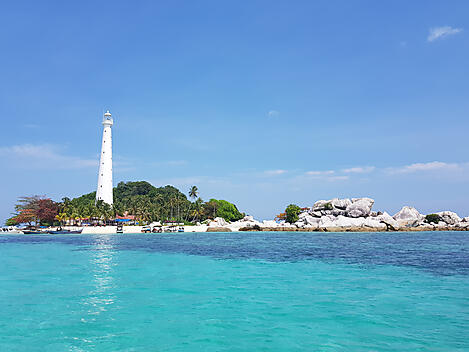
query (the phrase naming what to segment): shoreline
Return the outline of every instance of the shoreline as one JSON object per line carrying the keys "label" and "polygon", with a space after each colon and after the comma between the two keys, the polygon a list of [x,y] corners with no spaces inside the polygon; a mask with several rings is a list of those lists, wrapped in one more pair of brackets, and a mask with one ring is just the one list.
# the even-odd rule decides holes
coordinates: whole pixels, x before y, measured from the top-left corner
{"label": "shoreline", "polygon": [[[469,231],[469,227],[460,227],[450,226],[440,227],[436,226],[420,227],[405,227],[395,230],[383,228],[361,227],[332,227],[310,228],[292,227],[294,226],[282,227],[267,227],[269,226],[260,227],[242,228],[230,226],[221,226],[193,225],[195,226],[186,225],[183,232],[145,233],[149,235],[177,234],[190,233],[226,233],[271,232],[298,232],[321,233],[377,233],[420,232],[462,232]],[[72,231],[83,229],[81,233],[76,235],[105,235],[138,234],[143,234],[142,229],[146,226],[123,226],[123,233],[117,233],[117,226],[87,227],[81,227],[73,226],[63,228]],[[21,235],[39,235],[37,234],[31,234],[15,233]],[[57,234],[54,236],[60,236],[64,234]],[[7,234],[16,234],[14,233],[4,233]]]}

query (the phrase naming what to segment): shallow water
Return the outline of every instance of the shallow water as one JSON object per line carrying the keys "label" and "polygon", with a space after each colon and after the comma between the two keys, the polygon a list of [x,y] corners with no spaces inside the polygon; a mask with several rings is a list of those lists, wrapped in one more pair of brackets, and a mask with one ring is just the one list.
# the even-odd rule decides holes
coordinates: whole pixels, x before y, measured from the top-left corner
{"label": "shallow water", "polygon": [[462,232],[393,233],[359,234],[343,233],[206,233],[111,235],[0,235],[0,351],[313,351],[469,351],[469,234]]}

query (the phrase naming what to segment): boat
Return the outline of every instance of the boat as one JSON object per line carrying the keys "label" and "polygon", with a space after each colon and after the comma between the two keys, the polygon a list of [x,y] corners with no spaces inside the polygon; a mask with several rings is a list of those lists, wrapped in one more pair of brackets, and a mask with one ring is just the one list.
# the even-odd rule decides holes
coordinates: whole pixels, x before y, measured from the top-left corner
{"label": "boat", "polygon": [[82,233],[82,229],[78,230],[70,230],[58,228],[57,230],[51,230],[46,232],[49,234],[80,234]]}
{"label": "boat", "polygon": [[15,226],[6,226],[8,227],[4,227],[0,228],[0,234],[23,234],[24,232]]}
{"label": "boat", "polygon": [[40,234],[44,233],[44,232],[36,230],[22,230],[23,234]]}
{"label": "boat", "polygon": [[141,230],[142,233],[151,233],[152,231],[150,226],[143,226]]}

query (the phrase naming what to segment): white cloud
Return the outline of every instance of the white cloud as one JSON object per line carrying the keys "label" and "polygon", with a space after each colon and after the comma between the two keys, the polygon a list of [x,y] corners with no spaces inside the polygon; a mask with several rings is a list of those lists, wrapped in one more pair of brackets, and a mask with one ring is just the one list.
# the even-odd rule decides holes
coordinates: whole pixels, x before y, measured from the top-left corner
{"label": "white cloud", "polygon": [[62,154],[58,146],[50,145],[40,145],[24,144],[5,147],[0,147],[0,157],[8,165],[26,168],[68,169],[77,169],[82,168],[97,167],[98,163],[98,159],[84,159],[79,157],[66,155]]}
{"label": "white cloud", "polygon": [[343,175],[339,175],[341,176],[336,176],[328,177],[328,180],[331,181],[339,181],[348,180],[349,178],[349,176]]}
{"label": "white cloud", "polygon": [[436,40],[441,38],[441,39],[451,35],[457,34],[463,31],[462,30],[461,28],[454,28],[450,26],[443,26],[441,27],[435,27],[430,29],[429,32],[427,39],[428,42],[432,42]]}
{"label": "white cloud", "polygon": [[373,166],[369,166],[365,167],[354,167],[341,170],[345,173],[369,173],[375,170],[375,167]]}
{"label": "white cloud", "polygon": [[271,117],[275,117],[279,116],[280,112],[275,110],[271,110],[268,112],[268,116]]}
{"label": "white cloud", "polygon": [[333,170],[329,170],[325,171],[309,171],[305,173],[306,175],[313,176],[320,176],[331,175],[335,173],[335,171]]}
{"label": "white cloud", "polygon": [[416,163],[395,168],[388,168],[387,170],[391,173],[398,173],[403,174],[407,173],[426,172],[443,170],[446,171],[454,171],[459,169],[464,164],[452,163],[448,163],[437,161],[425,163]]}
{"label": "white cloud", "polygon": [[270,176],[272,176],[279,175],[287,173],[287,170],[277,169],[279,170],[270,170],[264,171],[264,174]]}

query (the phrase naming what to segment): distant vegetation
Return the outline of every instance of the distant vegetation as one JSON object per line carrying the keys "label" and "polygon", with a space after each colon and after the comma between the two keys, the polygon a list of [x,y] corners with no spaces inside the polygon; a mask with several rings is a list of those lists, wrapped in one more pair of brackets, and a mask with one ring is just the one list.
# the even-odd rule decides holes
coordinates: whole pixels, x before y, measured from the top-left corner
{"label": "distant vegetation", "polygon": [[301,211],[301,208],[298,206],[294,204],[290,204],[286,209],[285,212],[285,221],[291,224],[295,223],[299,218],[298,216]]}
{"label": "distant vegetation", "polygon": [[429,214],[425,216],[425,222],[429,223],[433,223],[438,224],[441,220],[441,219],[440,215],[436,214]]}
{"label": "distant vegetation", "polygon": [[35,224],[45,223],[49,224],[54,222],[59,210],[59,205],[50,199],[42,196],[32,196],[30,197],[20,197],[17,204],[15,206],[15,212],[13,217],[9,218],[6,222],[6,226],[16,225],[21,223],[25,223],[30,225]]}
{"label": "distant vegetation", "polygon": [[235,221],[242,219],[245,215],[244,213],[240,213],[235,205],[225,200],[221,200],[211,199],[206,205],[210,205],[210,207],[214,208],[217,217],[221,217],[230,222]]}
{"label": "distant vegetation", "polygon": [[111,206],[101,201],[96,202],[96,192],[92,192],[73,199],[67,198],[62,198],[62,202],[55,202],[45,197],[36,196],[20,198],[15,210],[15,215],[6,222],[10,225],[22,223],[50,225],[54,222],[77,222],[83,219],[93,219],[108,220],[120,216],[134,215],[136,220],[145,222],[160,221],[175,221],[187,223],[201,221],[211,218],[222,217],[228,221],[234,221],[244,217],[244,213],[239,212],[236,206],[228,201],[212,199],[205,203],[199,196],[198,188],[194,186],[189,190],[188,194],[192,202],[174,186],[156,187],[145,181],[137,182],[120,182],[114,189],[114,205]]}

